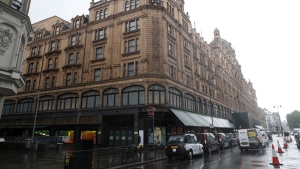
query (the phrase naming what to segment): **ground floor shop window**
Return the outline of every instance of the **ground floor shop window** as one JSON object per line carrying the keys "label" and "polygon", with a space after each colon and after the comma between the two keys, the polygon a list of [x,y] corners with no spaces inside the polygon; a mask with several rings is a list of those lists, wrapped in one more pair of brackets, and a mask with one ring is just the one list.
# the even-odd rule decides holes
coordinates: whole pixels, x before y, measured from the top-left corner
{"label": "ground floor shop window", "polygon": [[55,134],[59,137],[62,137],[62,141],[66,143],[74,143],[74,132],[73,130],[67,131],[69,130],[64,130],[62,131],[57,131],[57,134]]}
{"label": "ground floor shop window", "polygon": [[97,131],[81,131],[81,139],[86,140],[93,140],[95,145],[96,143],[96,135]]}
{"label": "ground floor shop window", "polygon": [[160,126],[155,126],[154,133],[154,142],[155,146],[161,146],[166,145],[166,127]]}

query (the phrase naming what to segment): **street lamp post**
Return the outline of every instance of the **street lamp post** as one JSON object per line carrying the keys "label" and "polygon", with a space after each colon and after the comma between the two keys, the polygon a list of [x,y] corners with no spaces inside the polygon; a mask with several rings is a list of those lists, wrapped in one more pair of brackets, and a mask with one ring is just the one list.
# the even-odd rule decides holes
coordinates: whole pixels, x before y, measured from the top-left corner
{"label": "street lamp post", "polygon": [[210,86],[211,86],[211,80],[214,80],[215,78],[212,73],[210,75],[209,73],[208,79],[209,91],[210,95],[210,99],[209,103],[211,108],[210,110],[211,118],[212,122],[210,128],[212,128],[212,131],[214,129],[213,120],[213,106],[211,105],[213,105],[211,101],[212,93]]}
{"label": "street lamp post", "polygon": [[[274,109],[276,107],[278,112],[279,122],[277,125],[280,125],[278,127],[278,131],[282,130],[281,131],[281,135],[283,136],[283,131],[281,123],[281,118],[279,112],[279,107],[283,107],[280,105],[276,105],[275,107],[274,105]],[[280,132],[278,132],[278,136],[280,136]],[[279,129],[279,127],[280,127],[280,128]]]}

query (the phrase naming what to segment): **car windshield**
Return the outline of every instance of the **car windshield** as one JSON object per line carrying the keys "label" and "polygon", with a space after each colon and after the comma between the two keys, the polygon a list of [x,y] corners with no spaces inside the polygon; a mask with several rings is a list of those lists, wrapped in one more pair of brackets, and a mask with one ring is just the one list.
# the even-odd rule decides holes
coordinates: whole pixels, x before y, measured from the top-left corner
{"label": "car windshield", "polygon": [[226,133],[226,137],[229,138],[233,138],[233,135],[230,133]]}
{"label": "car windshield", "polygon": [[180,135],[173,135],[175,136],[170,136],[169,141],[168,139],[168,144],[173,143],[183,143],[184,139],[184,137]]}
{"label": "car windshield", "polygon": [[268,135],[270,135],[270,132],[268,131],[264,132]]}

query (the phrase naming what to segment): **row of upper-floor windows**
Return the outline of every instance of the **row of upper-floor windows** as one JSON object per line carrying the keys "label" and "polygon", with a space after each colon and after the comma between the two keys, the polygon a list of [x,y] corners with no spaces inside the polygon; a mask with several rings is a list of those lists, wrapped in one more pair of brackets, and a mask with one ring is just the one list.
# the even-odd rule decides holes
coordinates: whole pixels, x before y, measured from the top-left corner
{"label": "row of upper-floor windows", "polygon": [[[93,90],[85,92],[81,95],[81,109],[95,108],[99,108],[102,101],[102,107],[119,107],[120,102],[122,106],[146,105],[145,96],[145,89],[143,86],[136,85],[123,88],[121,94],[117,88],[110,88],[104,91],[102,95],[102,100],[100,101],[100,92],[97,90]],[[231,110],[225,107],[214,104],[208,104],[208,101],[199,97],[197,99],[192,95],[188,93],[183,95],[178,89],[171,87],[168,90],[168,104],[173,107],[183,108],[189,111],[216,116],[226,118],[230,118],[230,114]],[[67,93],[59,96],[55,99],[55,97],[50,95],[40,97],[38,100],[38,111],[55,111],[55,102],[56,104],[56,110],[62,110],[79,109],[79,95],[76,93]],[[35,102],[33,98],[26,98],[18,100],[17,104],[17,108],[18,109],[14,110],[16,103],[14,100],[6,100],[4,103],[3,114],[12,114],[15,110],[17,114],[18,113],[22,113],[33,112],[34,102]],[[148,95],[147,104],[166,104],[166,89],[160,85],[156,84],[149,86],[147,91]]]}
{"label": "row of upper-floor windows", "polygon": [[[123,66],[123,77],[128,77],[137,76],[138,74],[139,68],[137,60],[136,62],[132,62],[124,63]],[[79,76],[77,72],[67,72],[65,75],[65,83],[64,81],[65,86],[69,86],[78,84],[80,79],[78,78]],[[49,76],[50,75],[46,75],[42,78],[44,78],[44,89],[48,89],[51,88],[56,87],[56,80],[55,75]],[[25,91],[33,91],[37,90],[37,80],[35,79],[27,79],[25,83]],[[100,82],[102,79],[103,75],[102,68],[94,68],[92,72],[93,76],[93,82]],[[56,69],[56,66],[52,67],[52,58],[48,60],[48,69]],[[31,72],[31,66],[34,63],[30,63],[32,64],[29,64],[29,69]],[[70,58],[69,61],[70,63]]]}

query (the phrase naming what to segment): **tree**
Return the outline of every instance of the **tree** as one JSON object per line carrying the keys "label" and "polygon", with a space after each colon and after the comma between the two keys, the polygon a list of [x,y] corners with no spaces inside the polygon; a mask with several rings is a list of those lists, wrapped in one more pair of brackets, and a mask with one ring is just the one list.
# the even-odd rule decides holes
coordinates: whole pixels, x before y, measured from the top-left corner
{"label": "tree", "polygon": [[289,129],[298,128],[300,127],[300,111],[296,110],[293,111],[293,112],[286,115],[286,120],[287,118],[288,126],[291,128]]}

